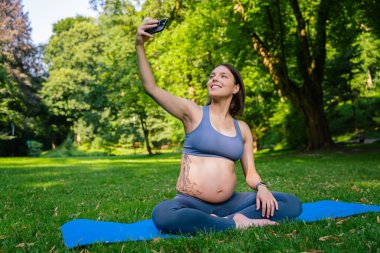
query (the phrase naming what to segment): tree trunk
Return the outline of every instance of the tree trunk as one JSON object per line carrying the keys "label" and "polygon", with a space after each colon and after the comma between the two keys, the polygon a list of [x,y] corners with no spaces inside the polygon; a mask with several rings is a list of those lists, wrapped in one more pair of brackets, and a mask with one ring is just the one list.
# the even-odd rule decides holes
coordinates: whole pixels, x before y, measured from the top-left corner
{"label": "tree trunk", "polygon": [[320,99],[313,94],[308,95],[310,96],[305,95],[298,98],[299,100],[297,104],[299,105],[298,110],[301,114],[304,120],[306,128],[306,132],[308,140],[306,150],[310,150],[331,147],[333,144],[329,130],[328,121],[327,121],[323,107],[323,103],[319,101]]}
{"label": "tree trunk", "polygon": [[297,87],[288,77],[287,72],[282,68],[283,64],[273,62],[271,54],[265,48],[258,39],[254,35],[253,40],[253,48],[262,59],[263,63],[271,74],[273,82],[275,83],[276,88],[280,90],[282,95],[290,100],[290,101],[303,118],[305,123],[308,140],[306,147],[307,150],[318,149],[332,146],[333,144],[329,130],[328,124],[323,107],[323,99],[321,83],[310,76],[307,77],[302,87]]}
{"label": "tree trunk", "polygon": [[[246,25],[247,34],[251,35],[252,43],[252,48],[261,59],[263,64],[269,72],[276,87],[284,97],[288,98],[295,108],[301,115],[305,122],[308,141],[306,145],[306,150],[318,149],[332,146],[333,145],[325,113],[323,107],[323,95],[322,84],[326,54],[326,26],[329,10],[329,0],[321,0],[318,13],[316,28],[317,33],[315,42],[312,48],[309,44],[310,36],[307,32],[305,21],[303,17],[297,0],[289,0],[297,25],[297,33],[298,41],[295,45],[298,51],[297,60],[298,70],[302,78],[302,86],[297,85],[289,76],[286,55],[284,25],[281,16],[280,1],[275,1],[277,18],[278,23],[274,24],[274,19],[270,8],[267,9],[268,23],[269,30],[278,29],[279,36],[273,35],[272,44],[278,47],[273,49],[276,54],[271,52],[252,27]],[[240,13],[243,21],[247,22],[248,18],[243,6],[238,4],[235,8],[236,12]]]}
{"label": "tree trunk", "polygon": [[149,155],[152,155],[153,154],[152,150],[150,146],[149,137],[149,131],[146,125],[146,123],[144,119],[143,120],[141,116],[139,116],[140,121],[143,132],[146,145],[147,150]]}

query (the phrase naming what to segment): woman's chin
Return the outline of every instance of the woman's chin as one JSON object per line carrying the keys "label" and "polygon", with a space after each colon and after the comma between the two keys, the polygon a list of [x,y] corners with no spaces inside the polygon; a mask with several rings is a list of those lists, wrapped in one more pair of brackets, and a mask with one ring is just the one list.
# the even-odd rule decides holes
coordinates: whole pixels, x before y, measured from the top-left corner
{"label": "woman's chin", "polygon": [[212,102],[212,100],[219,100],[226,99],[233,96],[232,95],[231,93],[230,95],[216,92],[212,92],[211,94],[209,91],[208,95]]}

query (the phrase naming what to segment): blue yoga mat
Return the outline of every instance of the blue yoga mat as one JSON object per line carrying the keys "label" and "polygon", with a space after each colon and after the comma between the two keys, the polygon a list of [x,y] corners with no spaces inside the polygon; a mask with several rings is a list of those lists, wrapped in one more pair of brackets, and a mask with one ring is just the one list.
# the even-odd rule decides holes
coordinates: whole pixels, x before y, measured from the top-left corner
{"label": "blue yoga mat", "polygon": [[[62,227],[62,233],[65,245],[70,248],[87,245],[94,243],[110,243],[130,241],[149,240],[157,238],[173,238],[177,237],[176,235],[162,234],[158,231],[152,221],[153,220],[144,220],[133,223],[123,223],[99,221],[83,219],[77,219],[65,223]],[[341,202],[326,200],[303,204],[303,212],[296,220],[303,222],[313,222],[331,218],[345,217],[368,212],[380,212],[380,206]]]}

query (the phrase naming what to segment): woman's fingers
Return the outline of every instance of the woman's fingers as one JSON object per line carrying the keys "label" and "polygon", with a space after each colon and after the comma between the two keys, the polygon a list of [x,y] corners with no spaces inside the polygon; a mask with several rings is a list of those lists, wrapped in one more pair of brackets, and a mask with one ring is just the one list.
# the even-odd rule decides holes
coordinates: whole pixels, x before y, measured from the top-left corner
{"label": "woman's fingers", "polygon": [[279,210],[278,209],[278,203],[276,199],[274,197],[272,201],[271,200],[270,210],[270,214],[268,215],[273,216],[274,216],[275,211]]}
{"label": "woman's fingers", "polygon": [[142,25],[139,27],[137,32],[139,33],[137,34],[143,35],[150,34],[146,32],[147,29],[157,27],[157,24],[151,24],[149,25]]}
{"label": "woman's fingers", "polygon": [[256,198],[256,210],[259,210],[261,206],[261,202],[259,198]]}
{"label": "woman's fingers", "polygon": [[266,216],[267,206],[267,202],[263,202],[262,205],[262,217],[265,217]]}
{"label": "woman's fingers", "polygon": [[275,209],[278,210],[276,201],[270,200],[271,201],[266,201],[263,203],[262,204],[262,216],[268,218],[274,215]]}
{"label": "woman's fingers", "polygon": [[275,203],[274,202],[276,201],[273,201],[271,207],[271,211],[270,216],[273,216],[275,211]]}
{"label": "woman's fingers", "polygon": [[141,26],[145,27],[145,29],[144,30],[150,27],[147,26],[151,26],[154,27],[158,25],[159,21],[160,20],[151,19],[147,19],[145,20],[144,20]]}
{"label": "woman's fingers", "polygon": [[146,24],[141,26],[142,30],[144,30],[144,31],[150,28],[153,28],[158,26],[158,23],[153,23],[155,24]]}
{"label": "woman's fingers", "polygon": [[143,32],[140,34],[150,38],[153,38],[153,34],[148,33],[144,31],[145,32]]}
{"label": "woman's fingers", "polygon": [[267,204],[267,211],[266,216],[268,219],[271,215],[273,209],[273,205],[271,201],[268,201]]}
{"label": "woman's fingers", "polygon": [[262,217],[265,217],[269,218],[269,216],[271,212],[271,206],[269,201],[263,201],[258,198],[256,198],[256,210],[259,210],[261,206],[262,212]]}
{"label": "woman's fingers", "polygon": [[272,196],[268,198],[266,198],[262,196],[258,196],[256,199],[256,210],[259,210],[261,206],[262,212],[261,214],[263,218],[264,217],[268,218],[272,216],[274,216],[275,211],[276,211],[279,209],[277,200]]}
{"label": "woman's fingers", "polygon": [[148,17],[145,17],[143,20],[143,24],[148,23],[157,22],[160,20],[154,19],[152,19]]}
{"label": "woman's fingers", "polygon": [[147,29],[157,27],[157,26],[159,22],[158,20],[150,19],[144,19],[143,23],[138,27],[137,32],[140,35],[144,35],[149,37],[153,37],[148,33],[146,31]]}
{"label": "woman's fingers", "polygon": [[159,21],[157,20],[145,19],[141,25],[137,28],[136,43],[136,45],[143,45],[145,41],[146,41],[150,38],[153,38],[154,36],[146,31],[147,29],[157,27]]}

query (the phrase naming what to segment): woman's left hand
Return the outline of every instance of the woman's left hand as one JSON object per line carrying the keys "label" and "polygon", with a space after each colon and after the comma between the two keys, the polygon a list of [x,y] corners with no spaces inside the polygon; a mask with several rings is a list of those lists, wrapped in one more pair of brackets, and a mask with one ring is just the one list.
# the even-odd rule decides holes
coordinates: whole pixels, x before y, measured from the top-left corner
{"label": "woman's left hand", "polygon": [[272,194],[268,189],[266,186],[259,186],[256,198],[256,210],[260,209],[261,206],[262,210],[262,217],[264,217],[269,218],[269,217],[274,215],[275,210],[278,210],[278,203],[277,201]]}

